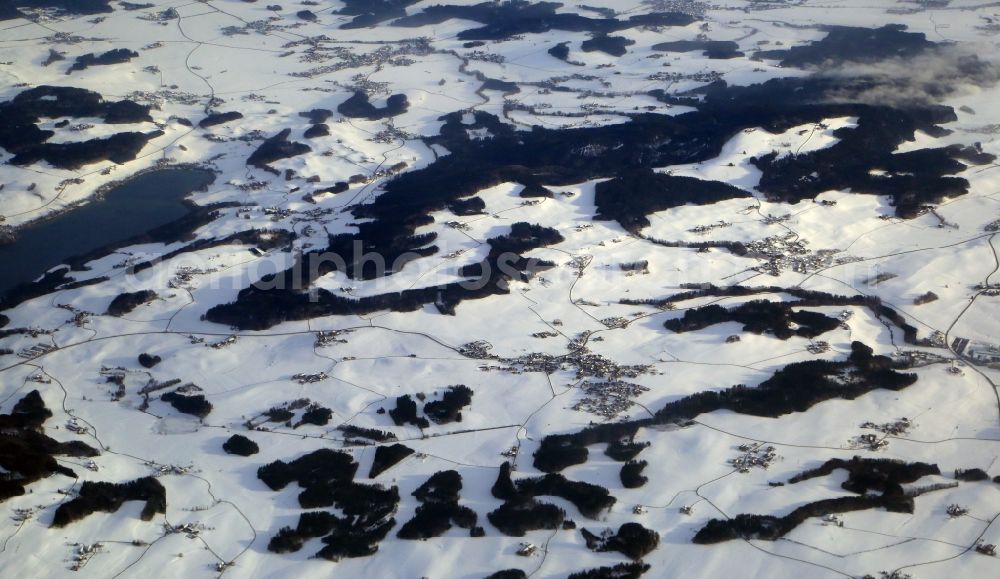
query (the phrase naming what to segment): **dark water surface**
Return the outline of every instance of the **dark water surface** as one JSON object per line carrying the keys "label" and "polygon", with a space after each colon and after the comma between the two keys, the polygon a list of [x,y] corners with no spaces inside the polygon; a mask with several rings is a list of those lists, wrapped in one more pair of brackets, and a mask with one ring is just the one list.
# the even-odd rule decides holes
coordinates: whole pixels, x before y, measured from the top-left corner
{"label": "dark water surface", "polygon": [[191,209],[183,201],[188,194],[209,185],[215,177],[212,172],[199,169],[165,169],[144,174],[128,181],[106,193],[102,200],[92,202],[51,219],[19,229],[15,244],[0,246],[0,296],[19,284],[33,281],[50,269],[65,262],[69,258],[121,242],[184,216]]}

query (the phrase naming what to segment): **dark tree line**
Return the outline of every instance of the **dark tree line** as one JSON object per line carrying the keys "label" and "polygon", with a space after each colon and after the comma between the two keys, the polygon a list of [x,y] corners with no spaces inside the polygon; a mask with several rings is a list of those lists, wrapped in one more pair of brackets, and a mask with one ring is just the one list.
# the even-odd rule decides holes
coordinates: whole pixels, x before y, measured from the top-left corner
{"label": "dark tree line", "polygon": [[150,302],[158,297],[155,291],[149,290],[142,290],[135,292],[125,292],[115,297],[109,305],[106,314],[119,317],[131,312],[139,306]]}
{"label": "dark tree line", "polygon": [[429,422],[426,418],[417,415],[417,404],[409,394],[397,397],[395,407],[389,410],[389,414],[395,424],[399,426],[410,424],[422,429],[429,427]]}
{"label": "dark tree line", "polygon": [[318,123],[313,125],[304,131],[303,136],[305,138],[310,139],[327,136],[330,134],[330,127],[325,123]]}
{"label": "dark tree line", "polygon": [[628,460],[621,468],[620,473],[620,477],[623,487],[628,488],[637,488],[644,485],[648,482],[648,478],[641,473],[648,465],[647,461],[643,460],[639,461],[633,460]]}
{"label": "dark tree line", "polygon": [[639,579],[644,573],[650,569],[650,565],[639,562],[633,562],[629,563],[622,563],[612,566],[606,566],[574,573],[570,574],[566,579]]}
{"label": "dark tree line", "polygon": [[81,71],[91,66],[99,66],[125,63],[139,56],[140,53],[124,48],[110,50],[99,55],[92,53],[85,54],[77,57],[72,66],[68,69],[66,75],[76,71]]}
{"label": "dark tree line", "polygon": [[639,428],[663,424],[682,423],[704,413],[720,410],[730,410],[737,413],[774,418],[788,413],[802,412],[823,401],[838,398],[853,399],[874,389],[901,390],[916,382],[917,376],[892,370],[892,360],[886,356],[874,355],[871,348],[859,342],[854,342],[848,360],[841,362],[814,360],[791,364],[779,370],[755,388],[739,385],[720,391],[706,391],[687,396],[667,404],[650,418],[591,426],[575,433],[546,436],[534,456],[534,467],[547,472],[557,472],[569,466],[587,461],[589,445],[632,439]]}
{"label": "dark tree line", "polygon": [[152,120],[148,107],[127,100],[107,102],[96,92],[78,88],[43,85],[22,91],[9,101],[0,104],[0,146],[13,154],[12,164],[25,165],[44,160],[59,168],[75,169],[85,164],[105,160],[123,163],[132,160],[148,140],[163,134],[159,131],[149,133],[125,132],[81,142],[47,143],[48,139],[55,135],[55,131],[39,128],[39,122],[44,118],[102,118],[105,124],[135,123]]}
{"label": "dark tree line", "polygon": [[776,293],[784,293],[799,299],[789,305],[793,307],[842,306],[862,306],[867,308],[879,319],[887,319],[903,331],[905,342],[912,344],[917,343],[917,329],[906,322],[902,315],[893,309],[884,305],[879,297],[862,295],[844,296],[796,288],[784,288],[773,286],[756,287],[740,286],[731,286],[721,287],[708,284],[695,284],[695,289],[670,296],[664,299],[638,300],[625,299],[620,302],[624,304],[665,306],[690,299],[702,297],[744,297],[754,295]]}
{"label": "dark tree line", "polygon": [[805,471],[789,479],[788,483],[793,484],[814,478],[830,475],[834,470],[843,469],[848,472],[848,478],[841,486],[846,490],[859,494],[865,494],[870,491],[899,494],[903,492],[901,484],[912,483],[925,476],[941,474],[937,465],[919,462],[911,463],[890,459],[867,459],[856,456],[849,460],[835,458],[827,461],[817,468]]}
{"label": "dark tree line", "polygon": [[461,31],[457,37],[461,40],[501,40],[528,33],[544,33],[552,30],[590,32],[600,35],[641,26],[684,26],[694,21],[694,17],[680,12],[658,12],[635,15],[623,20],[612,18],[590,18],[571,12],[556,12],[561,5],[555,2],[529,2],[525,0],[511,0],[500,3],[486,2],[470,5],[431,5],[411,15],[398,14],[384,18],[398,18],[391,25],[407,27],[417,27],[443,23],[452,19],[469,20],[481,23],[482,27]]}
{"label": "dark tree line", "polygon": [[562,509],[552,504],[540,502],[530,498],[522,498],[508,501],[487,515],[489,522],[504,534],[508,536],[519,537],[524,536],[528,531],[539,530],[556,530],[562,525],[566,514]]}
{"label": "dark tree line", "polygon": [[54,474],[77,478],[74,471],[58,463],[54,456],[90,457],[99,455],[97,450],[80,441],[59,442],[43,434],[42,427],[52,415],[37,390],[33,390],[19,400],[8,414],[0,414],[0,460],[0,503],[11,497],[24,495],[28,485]]}
{"label": "dark tree line", "polygon": [[213,405],[202,394],[190,395],[185,394],[174,391],[162,394],[160,399],[170,404],[179,412],[192,415],[202,419],[206,417],[213,409]]}
{"label": "dark tree line", "polygon": [[[687,310],[682,317],[668,320],[663,324],[666,328],[678,333],[701,330],[712,325],[733,321],[744,324],[743,330],[757,334],[770,333],[779,339],[786,340],[794,335],[807,338],[814,338],[839,327],[840,320],[820,313],[802,310],[796,311],[791,309],[799,304],[795,302],[775,302],[764,300],[753,300],[729,309],[715,304]],[[792,324],[798,325],[796,329],[791,328]]]}
{"label": "dark tree line", "polygon": [[895,58],[911,58],[937,49],[938,45],[926,39],[925,34],[906,32],[906,26],[891,24],[875,29],[840,26],[827,26],[823,27],[827,34],[824,38],[810,43],[785,49],[780,49],[757,52],[757,56],[767,59],[780,60],[782,66],[808,69],[819,66],[829,66],[846,62],[873,62]]}
{"label": "dark tree line", "polygon": [[295,142],[287,140],[292,130],[287,128],[267,139],[248,157],[246,164],[270,171],[277,172],[268,165],[279,160],[311,152],[311,147],[302,143]]}
{"label": "dark tree line", "polygon": [[592,52],[596,51],[603,52],[609,55],[618,57],[623,56],[627,53],[627,47],[635,44],[635,41],[623,36],[598,35],[581,42],[581,50],[585,52]]}
{"label": "dark tree line", "polygon": [[526,579],[527,576],[524,571],[517,569],[506,569],[491,574],[484,579]]}
{"label": "dark tree line", "polygon": [[138,357],[138,361],[141,366],[145,368],[150,369],[162,362],[162,358],[157,355],[152,355],[148,353],[141,353]]}
{"label": "dark tree line", "polygon": [[973,468],[969,469],[955,469],[955,479],[967,482],[978,482],[988,480],[990,478],[987,472],[980,468]]}
{"label": "dark tree line", "polygon": [[635,458],[641,451],[650,446],[650,442],[638,442],[628,439],[618,439],[610,442],[605,451],[605,455],[619,462],[628,462]]}
{"label": "dark tree line", "polygon": [[310,404],[303,413],[299,420],[292,428],[297,428],[305,424],[309,424],[317,426],[326,426],[332,418],[333,414],[331,409],[315,404]]}
{"label": "dark tree line", "polygon": [[223,450],[227,453],[246,457],[259,453],[259,447],[256,442],[240,434],[233,434],[223,445]]}
{"label": "dark tree line", "polygon": [[744,56],[744,53],[739,50],[739,43],[732,41],[694,40],[680,40],[654,44],[651,49],[656,51],[673,52],[686,52],[701,51],[703,55],[711,59],[730,59]]}
{"label": "dark tree line", "polygon": [[939,466],[920,462],[908,463],[899,460],[854,458],[849,460],[837,459],[828,460],[819,467],[805,471],[789,479],[788,483],[793,484],[809,479],[828,475],[838,468],[848,470],[848,479],[840,486],[856,495],[826,499],[809,503],[795,509],[785,516],[741,514],[729,519],[711,519],[695,536],[693,541],[700,544],[715,543],[739,538],[750,539],[777,540],[810,518],[845,512],[882,508],[891,512],[914,513],[914,501],[912,496],[906,493],[901,485],[914,482],[924,476],[940,474]]}
{"label": "dark tree line", "polygon": [[198,123],[199,128],[206,128],[227,123],[236,120],[243,118],[242,112],[234,111],[229,111],[227,112],[218,112],[209,114]]}
{"label": "dark tree line", "polygon": [[396,94],[388,97],[385,108],[378,108],[371,104],[366,93],[358,91],[338,106],[338,112],[348,118],[363,118],[369,120],[378,120],[395,116],[406,112],[409,106],[408,98],[403,94]]}
{"label": "dark tree line", "polygon": [[123,164],[135,159],[147,142],[164,134],[162,130],[157,130],[146,133],[136,132],[127,132],[117,133],[107,137],[78,142],[56,143],[47,143],[19,146],[13,158],[9,160],[10,164],[23,166],[45,161],[57,168],[74,170],[88,164],[109,160],[117,164]]}
{"label": "dark tree line", "polygon": [[[206,314],[204,319],[244,329],[265,329],[282,322],[331,315],[365,314],[381,310],[412,311],[431,303],[443,314],[453,314],[458,304],[467,299],[479,299],[509,292],[508,283],[512,277],[524,279],[553,265],[549,262],[526,259],[514,253],[493,249],[494,245],[501,248],[526,247],[527,240],[533,239],[540,243],[563,239],[553,230],[535,225],[516,223],[512,226],[513,236],[500,236],[490,239],[491,251],[482,262],[464,267],[459,272],[467,281],[358,298],[341,297],[321,288],[309,293],[298,290],[307,288],[318,277],[341,267],[322,258],[324,252],[304,254],[298,264],[289,270],[268,276],[240,292],[235,302],[214,306]],[[400,267],[401,258],[406,254],[412,259],[419,255],[430,255],[438,251],[434,245],[407,252],[411,243],[420,247],[434,240],[434,234],[386,238],[393,233],[376,222],[363,222],[356,225],[363,231],[357,235],[345,234],[332,236],[327,251],[344,258],[344,274],[355,279],[372,279],[379,273],[375,263],[363,259],[355,253],[354,241],[360,243],[364,252],[380,254],[386,264]]]}
{"label": "dark tree line", "polygon": [[360,427],[353,425],[340,425],[336,428],[347,437],[352,438],[363,438],[378,442],[386,442],[396,440],[396,436],[391,432],[375,429]]}
{"label": "dark tree line", "polygon": [[465,385],[457,385],[448,387],[439,400],[428,401],[424,406],[424,414],[432,421],[438,424],[444,424],[462,421],[461,409],[471,404],[473,391]]}
{"label": "dark tree line", "polygon": [[635,560],[639,560],[658,546],[660,538],[658,533],[637,523],[631,522],[621,525],[615,534],[608,536],[598,536],[584,528],[580,531],[584,538],[588,548],[600,552],[618,551]]}
{"label": "dark tree line", "polygon": [[380,446],[376,448],[372,466],[369,473],[369,478],[373,479],[383,472],[387,470],[415,452],[414,450],[402,444],[397,443],[390,445]]}
{"label": "dark tree line", "polygon": [[157,513],[166,514],[166,490],[158,480],[152,477],[145,477],[119,484],[115,483],[84,481],[76,497],[59,505],[54,514],[51,527],[63,527],[99,511],[114,513],[127,501],[144,501],[145,503],[140,515],[141,520],[150,521]]}

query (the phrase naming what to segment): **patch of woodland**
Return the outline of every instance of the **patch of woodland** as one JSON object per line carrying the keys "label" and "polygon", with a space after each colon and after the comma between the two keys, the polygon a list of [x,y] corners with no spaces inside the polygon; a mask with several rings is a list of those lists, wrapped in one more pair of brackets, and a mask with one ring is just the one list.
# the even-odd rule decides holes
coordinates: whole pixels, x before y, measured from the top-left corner
{"label": "patch of woodland", "polygon": [[417,508],[414,517],[402,525],[397,534],[401,539],[418,540],[441,536],[454,525],[469,530],[471,536],[475,537],[484,535],[482,528],[476,526],[478,515],[471,509],[458,504],[462,483],[462,477],[456,470],[436,472],[411,494],[421,503]]}
{"label": "patch of woodland", "polygon": [[217,112],[209,114],[198,123],[199,128],[207,128],[231,122],[243,118],[243,114],[237,111],[230,111],[226,112]]}
{"label": "patch of woodland", "polygon": [[627,53],[627,47],[635,44],[635,41],[626,37],[601,34],[586,40],[581,43],[581,49],[585,52],[593,52],[597,51],[605,53],[609,55],[618,57],[623,56]]}
{"label": "patch of woodland", "polygon": [[939,466],[920,462],[912,463],[889,459],[869,459],[856,456],[849,460],[836,458],[827,461],[817,468],[805,471],[789,479],[788,483],[793,484],[818,477],[827,476],[837,469],[848,470],[848,479],[840,486],[857,495],[822,500],[809,503],[795,509],[785,516],[741,514],[729,519],[712,519],[696,533],[693,542],[702,544],[715,543],[739,538],[752,539],[775,540],[785,535],[810,518],[847,512],[880,508],[890,512],[913,513],[915,506],[913,498],[915,494],[906,492],[901,485],[914,482],[925,476],[940,474]]}
{"label": "patch of woodland", "polygon": [[486,577],[485,579],[526,579],[527,577],[526,573],[522,570],[518,569],[508,569],[495,572]]}
{"label": "patch of woodland", "polygon": [[290,128],[285,128],[275,135],[264,140],[248,158],[245,164],[253,166],[278,174],[276,170],[269,165],[273,162],[313,151],[308,145],[288,140],[291,130]]}
{"label": "patch of woodland", "polygon": [[465,385],[454,385],[447,388],[441,395],[440,399],[430,401],[425,404],[423,410],[425,415],[436,424],[447,424],[453,422],[461,422],[462,418],[461,412],[462,408],[469,406],[472,401],[473,391]]}
{"label": "patch of woodland", "polygon": [[594,484],[566,479],[562,474],[551,473],[537,477],[522,478],[514,482],[511,477],[512,468],[510,462],[505,462],[501,467],[498,477],[491,490],[493,496],[509,503],[521,503],[539,496],[554,496],[562,498],[575,505],[582,515],[591,519],[597,519],[615,504],[616,500],[606,488]]}
{"label": "patch of woodland", "polygon": [[650,48],[655,51],[672,52],[688,52],[701,51],[703,55],[711,59],[730,59],[744,56],[744,53],[740,51],[738,43],[731,41],[697,40],[680,40],[655,44]]}
{"label": "patch of woodland", "polygon": [[596,184],[595,191],[596,219],[614,219],[627,230],[636,232],[650,225],[647,216],[652,213],[688,204],[705,205],[736,198],[746,198],[752,196],[748,192],[723,182],[701,180],[693,177],[672,175],[656,172],[651,167],[619,173],[615,178]]}
{"label": "patch of woodland", "polygon": [[600,535],[596,535],[584,528],[580,530],[588,548],[598,552],[610,552],[615,551],[620,552],[634,560],[638,560],[654,550],[659,544],[660,537],[658,533],[637,523],[630,522],[621,525],[616,533],[607,533]]}
{"label": "patch of woodland", "polygon": [[506,81],[499,79],[491,78],[483,76],[484,82],[476,92],[481,95],[482,91],[488,90],[501,92],[505,95],[512,95],[521,92],[520,86],[516,82],[510,81]]}
{"label": "patch of woodland", "polygon": [[295,429],[305,425],[326,426],[333,417],[333,411],[306,398],[298,398],[272,407],[245,421],[244,426],[249,429],[254,430],[264,422],[283,423],[286,427]]}
{"label": "patch of woodland", "polygon": [[628,488],[638,488],[644,485],[648,482],[648,478],[641,473],[648,465],[648,461],[642,460],[638,461],[634,460],[630,460],[621,466],[620,477],[623,487]]}
{"label": "patch of woodland", "polygon": [[351,439],[365,439],[377,442],[390,442],[397,439],[396,435],[390,432],[382,430],[351,425],[339,425],[336,429],[344,434],[345,437]]}
{"label": "patch of woodland", "polygon": [[782,537],[810,518],[842,513],[880,508],[890,512],[914,513],[913,499],[904,495],[872,495],[870,496],[848,496],[816,501],[795,509],[787,515],[779,517],[770,515],[740,514],[730,519],[712,519],[696,533],[692,541],[697,544],[711,544],[735,539],[758,540],[776,540]]}
{"label": "patch of woodland", "polygon": [[[482,262],[464,267],[459,271],[466,281],[358,298],[347,298],[320,288],[309,294],[292,288],[307,288],[316,277],[330,273],[340,266],[323,257],[325,252],[305,253],[297,265],[283,272],[267,276],[260,282],[240,291],[235,302],[214,306],[205,315],[207,320],[244,329],[265,329],[287,320],[308,319],[323,315],[340,315],[370,313],[381,310],[413,311],[431,303],[442,313],[452,315],[461,301],[509,293],[508,283],[512,279],[526,280],[536,273],[552,266],[551,262],[524,258],[510,250],[514,249],[533,250],[535,245],[561,241],[562,237],[553,229],[516,222],[511,229],[511,234],[488,239],[491,249]],[[354,242],[360,243],[364,254],[375,253],[383,256],[386,264],[401,267],[400,258],[404,256],[428,255],[437,252],[437,247],[429,244],[434,240],[435,234],[386,238],[392,231],[380,227],[378,222],[365,222],[357,224],[361,232],[357,234],[342,234],[331,236],[327,252],[342,256],[344,260],[345,274],[354,279],[372,279],[377,273],[374,262],[363,260],[354,248]],[[406,249],[412,244],[427,246],[416,251]]]}
{"label": "patch of woodland", "polygon": [[8,414],[0,414],[0,468],[5,474],[0,480],[0,503],[11,497],[24,495],[28,485],[54,474],[77,478],[75,472],[59,463],[54,456],[91,457],[99,455],[97,450],[80,441],[59,442],[43,434],[43,425],[53,414],[46,406],[38,390],[33,390],[16,402]]}
{"label": "patch of woodland", "polygon": [[753,300],[729,309],[715,304],[686,310],[683,317],[667,320],[663,326],[677,333],[701,330],[712,325],[728,322],[737,322],[743,324],[743,331],[759,334],[767,333],[783,340],[796,336],[807,338],[814,338],[839,327],[841,323],[839,319],[816,312],[791,309],[798,304],[794,302],[774,302],[766,300]]}
{"label": "patch of woodland", "polygon": [[117,164],[123,164],[135,159],[147,142],[164,134],[161,130],[146,132],[124,132],[101,138],[96,138],[85,141],[61,143],[46,143],[27,145],[17,145],[14,157],[9,160],[10,164],[22,166],[44,161],[57,168],[73,170],[78,169],[85,165],[105,161],[111,161]]}
{"label": "patch of woodland", "polygon": [[783,67],[805,68],[828,67],[845,63],[870,63],[889,59],[910,58],[938,49],[939,45],[926,39],[925,34],[906,32],[906,26],[895,24],[890,24],[877,28],[871,28],[836,26],[825,26],[821,28],[827,33],[822,39],[806,44],[785,49],[779,49],[756,52],[755,56],[765,59],[779,60]]}
{"label": "patch of woodland", "polygon": [[125,48],[119,48],[107,51],[98,55],[91,53],[85,54],[77,57],[65,74],[69,74],[75,71],[81,71],[93,66],[102,66],[125,63],[130,61],[131,59],[139,57],[139,53]]}
{"label": "patch of woodland", "polygon": [[429,421],[425,418],[417,415],[417,404],[409,394],[396,397],[395,407],[389,410],[389,415],[395,424],[399,426],[410,424],[422,429],[430,427]]}
{"label": "patch of woodland", "polygon": [[530,498],[508,500],[486,516],[489,522],[504,534],[508,536],[519,537],[524,536],[528,531],[541,530],[558,530],[565,518],[565,511],[553,504],[540,502]]}
{"label": "patch of woodland", "polygon": [[280,490],[292,482],[296,482],[302,490],[298,498],[303,509],[336,507],[341,514],[324,511],[302,512],[296,527],[283,527],[270,540],[268,549],[273,552],[292,552],[300,550],[307,539],[320,537],[325,546],[317,553],[317,557],[334,560],[346,557],[361,557],[371,555],[378,551],[378,546],[395,524],[394,516],[399,500],[398,488],[356,483],[353,479],[359,466],[349,454],[331,449],[320,449],[289,462],[279,460],[258,468],[258,478],[274,491]]}
{"label": "patch of woodland", "polygon": [[344,116],[350,118],[361,118],[369,120],[379,120],[396,116],[406,112],[409,106],[409,102],[405,94],[395,94],[388,97],[385,107],[379,108],[370,103],[368,95],[361,91],[356,91],[352,96],[338,106],[337,111]]}
{"label": "patch of woodland", "polygon": [[788,484],[793,484],[814,478],[830,475],[834,470],[843,469],[848,472],[848,478],[841,486],[846,490],[859,494],[865,494],[871,491],[899,494],[904,490],[900,485],[914,482],[924,476],[939,475],[940,471],[937,465],[919,462],[911,463],[890,459],[868,459],[855,456],[851,459],[847,460],[837,458],[826,461],[819,467],[805,471],[789,479]]}
{"label": "patch of woodland", "polygon": [[570,51],[569,46],[569,42],[561,42],[548,49],[547,53],[557,59],[568,62]]}
{"label": "patch of woodland", "polygon": [[917,329],[906,322],[902,315],[882,302],[878,297],[859,294],[854,296],[844,296],[797,288],[783,288],[775,286],[756,287],[738,286],[721,287],[708,284],[688,284],[692,287],[691,291],[675,294],[664,299],[641,300],[623,299],[619,303],[631,305],[651,305],[659,307],[669,306],[678,302],[703,297],[743,297],[762,294],[787,294],[799,300],[788,304],[791,307],[852,306],[862,306],[867,308],[878,318],[890,321],[903,331],[905,342],[912,344],[917,343]]}
{"label": "patch of woodland", "polygon": [[25,165],[44,160],[58,168],[76,169],[86,164],[107,160],[121,164],[133,160],[147,141],[161,135],[162,131],[117,133],[107,137],[75,142],[47,143],[48,139],[55,135],[55,131],[40,128],[39,124],[42,118],[102,118],[105,124],[124,124],[152,121],[148,107],[128,100],[106,102],[99,93],[80,88],[43,85],[20,92],[10,100],[0,104],[0,146],[15,156],[9,162],[16,165]]}
{"label": "patch of woodland", "polygon": [[986,471],[980,468],[972,468],[968,469],[956,469],[953,477],[957,480],[968,482],[977,482],[989,480],[990,477]]}
{"label": "patch of woodland", "polygon": [[635,458],[641,451],[650,446],[650,442],[639,442],[629,439],[617,439],[610,442],[605,451],[605,455],[618,462],[628,462]]}
{"label": "patch of woodland", "polygon": [[139,517],[144,521],[150,521],[157,514],[166,514],[166,488],[155,478],[149,476],[122,483],[98,482],[86,481],[82,484],[76,497],[59,505],[54,514],[51,527],[63,527],[97,512],[113,513],[118,511],[125,502],[132,501],[146,502]]}
{"label": "patch of woodland", "polygon": [[330,134],[330,127],[325,123],[318,123],[313,125],[305,131],[304,130],[303,136],[310,139],[327,136]]}
{"label": "patch of woodland", "polygon": [[316,190],[312,192],[313,196],[321,194],[338,194],[348,190],[350,188],[350,184],[343,181],[338,181],[334,185]]}
{"label": "patch of woodland", "polygon": [[147,369],[150,369],[162,362],[162,358],[157,355],[152,355],[148,353],[142,353],[138,355],[138,361],[141,366]]}
{"label": "patch of woodland", "polygon": [[447,208],[454,214],[458,216],[465,216],[482,214],[485,209],[486,205],[482,198],[476,196],[465,199],[457,199],[452,201],[447,204]]}
{"label": "patch of woodland", "polygon": [[308,119],[311,124],[319,124],[323,123],[331,117],[334,116],[332,110],[316,108],[309,111],[299,113],[299,116]]}
{"label": "patch of woodland", "polygon": [[33,282],[20,284],[4,292],[0,298],[0,309],[10,309],[25,301],[60,290],[69,290],[98,284],[109,280],[108,276],[100,276],[85,280],[78,281],[67,277],[71,269],[65,266],[61,266],[51,270]]}
{"label": "patch of woodland", "polygon": [[125,292],[115,297],[108,306],[106,314],[119,317],[131,312],[141,305],[149,303],[158,297],[155,291],[151,290],[142,290],[134,292]]}
{"label": "patch of woodland", "polygon": [[195,394],[191,395],[182,393],[177,391],[163,393],[159,399],[170,404],[173,408],[179,412],[195,416],[201,419],[205,418],[213,409],[213,405],[201,394]]}
{"label": "patch of woodland", "polygon": [[245,457],[259,453],[259,447],[256,442],[240,434],[234,434],[223,443],[223,450],[227,453]]}
{"label": "patch of woodland", "polygon": [[305,409],[297,423],[292,427],[295,428],[307,424],[317,426],[326,426],[332,418],[333,414],[332,410],[317,404],[312,403]]}
{"label": "patch of woodland", "polygon": [[369,474],[369,478],[373,479],[383,472],[391,468],[416,451],[402,444],[396,443],[397,444],[378,446],[375,450],[373,462]]}
{"label": "patch of woodland", "polygon": [[649,570],[650,565],[639,562],[632,562],[628,563],[622,563],[612,566],[606,566],[574,573],[570,574],[566,579],[639,579],[645,572]]}

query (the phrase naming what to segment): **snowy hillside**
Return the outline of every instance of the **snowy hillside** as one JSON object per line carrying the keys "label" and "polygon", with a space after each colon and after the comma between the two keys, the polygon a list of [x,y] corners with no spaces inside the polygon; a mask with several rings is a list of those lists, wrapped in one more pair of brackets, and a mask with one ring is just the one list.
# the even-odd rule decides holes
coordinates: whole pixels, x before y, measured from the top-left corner
{"label": "snowy hillside", "polygon": [[[0,284],[0,570],[3,577],[328,577],[445,578],[993,577],[1000,531],[1000,162],[1000,8],[984,0],[561,0],[318,0],[274,4],[253,0],[14,0],[0,9],[0,267],[35,282]],[[144,208],[120,204],[137,190],[177,192]]]}

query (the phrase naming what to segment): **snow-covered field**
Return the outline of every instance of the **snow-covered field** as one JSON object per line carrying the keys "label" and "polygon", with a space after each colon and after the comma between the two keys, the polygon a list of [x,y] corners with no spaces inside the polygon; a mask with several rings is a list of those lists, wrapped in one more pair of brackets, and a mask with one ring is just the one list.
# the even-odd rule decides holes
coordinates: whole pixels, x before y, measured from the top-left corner
{"label": "snow-covered field", "polygon": [[[460,302],[450,316],[430,302],[410,310],[310,316],[252,332],[212,322],[208,310],[237,299],[240,290],[366,221],[348,211],[378,198],[395,173],[421,171],[453,153],[435,142],[448,114],[490,113],[517,131],[626,125],[637,113],[680,116],[695,108],[650,92],[679,97],[719,79],[738,87],[813,73],[753,54],[823,40],[829,25],[872,28],[894,23],[988,63],[997,54],[1000,8],[986,1],[801,0],[797,1],[567,0],[557,13],[619,18],[680,9],[696,16],[687,26],[633,26],[610,33],[634,41],[622,57],[579,48],[593,33],[552,29],[472,45],[459,34],[483,24],[455,17],[421,25],[348,28],[344,3],[154,0],[148,5],[111,2],[112,12],[84,15],[32,8],[31,19],[0,20],[0,102],[41,85],[76,87],[150,106],[152,121],[111,125],[98,118],[42,118],[53,143],[90,140],[125,131],[161,131],[129,162],[100,161],[65,170],[43,162],[0,165],[0,227],[19,227],[86,201],[102,186],[163,165],[197,164],[217,172],[214,184],[190,198],[197,205],[230,203],[194,233],[197,240],[217,239],[255,228],[295,232],[292,245],[254,253],[239,242],[184,250],[193,240],[129,245],[92,260],[71,279],[104,281],[55,290],[5,309],[0,317],[0,415],[35,389],[52,413],[41,430],[56,442],[81,441],[101,452],[93,458],[55,457],[79,478],[56,473],[28,485],[25,494],[0,500],[0,573],[5,577],[319,577],[480,578],[508,568],[543,579],[630,561],[623,553],[588,550],[581,527],[597,534],[633,521],[659,534],[659,545],[642,557],[648,577],[902,577],[997,576],[997,558],[981,552],[1000,539],[1000,393],[999,165],[993,161],[961,165],[969,193],[947,197],[915,216],[899,217],[888,197],[837,188],[788,204],[756,189],[763,175],[752,157],[790,158],[833,147],[859,123],[844,113],[771,131],[762,126],[739,131],[711,159],[653,168],[657,174],[728,183],[747,192],[745,197],[653,210],[639,230],[598,218],[597,189],[613,175],[573,183],[541,181],[552,197],[521,197],[525,183],[503,182],[477,191],[485,207],[474,215],[436,208],[414,233],[435,235],[436,251],[383,278],[355,279],[338,270],[316,278],[312,289],[351,299],[461,282],[464,267],[489,259],[490,243],[520,221],[557,230],[562,240],[526,250],[524,256],[555,264],[525,280],[509,280],[509,292]],[[645,419],[686,395],[760,384],[786,366],[808,360],[846,361],[855,341],[895,360],[914,359],[915,384],[901,390],[875,389],[849,400],[838,396],[775,418],[722,409],[700,414],[691,421],[643,426],[636,433],[648,483],[626,489],[604,443],[589,445],[589,460],[560,470],[565,478],[606,487],[617,502],[592,518],[563,497],[539,497],[563,509],[576,526],[507,537],[487,519],[504,501],[490,493],[504,461],[514,464],[514,481],[543,474],[531,460],[546,435],[575,433],[593,424]],[[330,560],[313,556],[325,545],[312,537],[295,553],[267,549],[279,529],[299,522],[298,482],[275,492],[258,478],[258,467],[320,449],[340,449],[359,464],[355,481],[399,487],[395,524],[373,555]],[[857,456],[936,464],[940,473],[907,482],[905,489],[955,481],[955,469],[983,468],[990,478],[920,494],[911,513],[875,508],[809,518],[776,541],[745,537],[710,545],[691,542],[708,521],[746,514],[782,516],[814,501],[847,496],[845,470],[794,484],[776,485],[832,459]],[[734,320],[679,334],[663,326],[694,308],[716,304],[731,309],[756,299],[789,302],[802,290],[879,299],[899,320],[862,304],[796,306],[843,322],[813,338],[747,331]],[[980,153],[1000,156],[1000,74],[984,74],[938,95],[956,116],[933,135],[920,131],[896,153],[978,143]],[[396,537],[420,504],[412,495],[434,472],[458,471],[463,482],[459,504],[475,511],[483,537],[457,526],[424,541]],[[54,528],[53,514],[88,481],[122,482],[153,475],[166,489],[166,512],[142,521],[140,501]],[[474,391],[458,422],[396,425],[388,413],[405,394],[422,406],[460,383]],[[580,369],[585,353],[616,366],[640,366],[629,393],[587,391],[601,376]],[[349,118],[336,111],[357,90],[381,109],[390,95],[405,93],[409,106],[402,114],[382,119]],[[261,142],[283,130],[312,151],[271,162],[274,173],[246,164]],[[199,419],[142,390],[173,380],[211,403],[212,411]],[[656,43],[705,39],[736,42],[744,55],[726,59],[652,49]],[[264,413],[302,398],[332,413],[323,425],[265,420]],[[77,56],[123,48],[139,52],[127,62],[67,72]],[[397,442],[415,451],[373,480],[367,480],[377,448]],[[152,289],[156,298],[119,317],[105,314],[116,295]],[[767,288],[752,295],[698,295],[665,303],[660,301],[705,285]],[[730,463],[754,443],[775,447],[765,468]],[[223,442],[242,433],[260,446],[249,458],[224,452]],[[329,135],[305,137],[312,109],[330,109]],[[347,425],[390,432],[396,440],[359,443],[344,430]],[[243,117],[205,129],[197,125],[208,113],[233,111]],[[887,435],[860,425],[892,423],[906,416],[910,428]],[[125,267],[170,252],[175,254],[136,274]],[[695,244],[738,241],[749,254]],[[492,358],[472,355],[466,345],[484,341]],[[565,62],[547,52],[561,42],[571,49]],[[873,432],[887,444],[870,447],[856,437]],[[151,369],[138,364],[140,352],[163,359]],[[533,356],[553,362],[547,373],[524,361]],[[404,9],[410,16],[436,3],[422,0]],[[484,84],[486,78],[517,85],[514,92]],[[914,73],[927,84],[941,79],[923,69]],[[343,192],[308,195],[348,181]],[[587,412],[595,397],[612,411]],[[491,139],[489,129],[469,130],[473,138]],[[50,49],[65,57],[46,65]]]}

